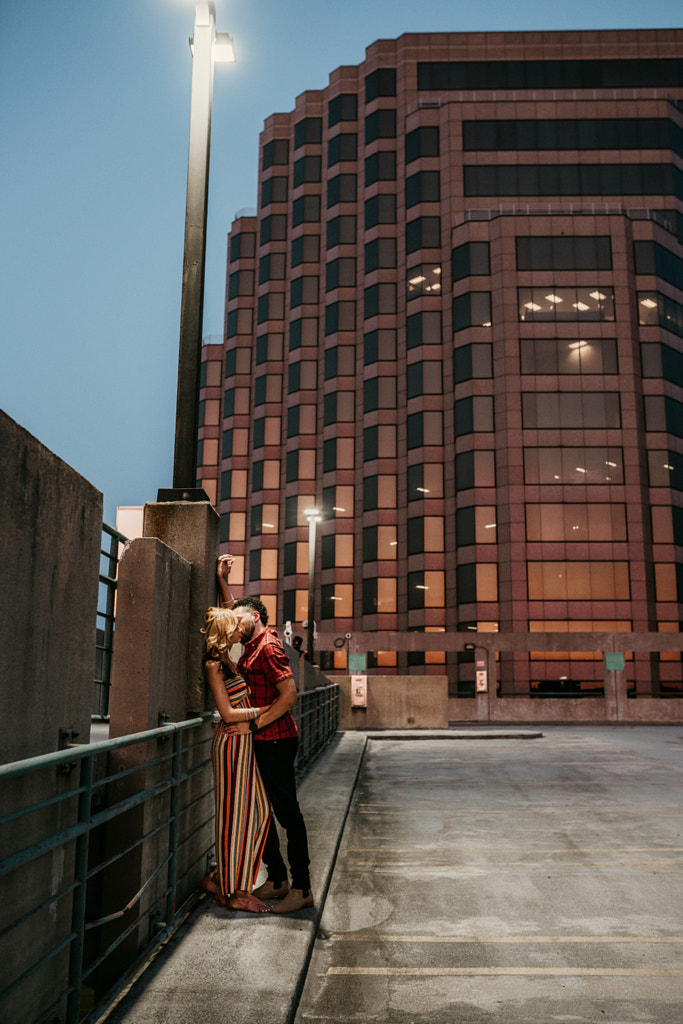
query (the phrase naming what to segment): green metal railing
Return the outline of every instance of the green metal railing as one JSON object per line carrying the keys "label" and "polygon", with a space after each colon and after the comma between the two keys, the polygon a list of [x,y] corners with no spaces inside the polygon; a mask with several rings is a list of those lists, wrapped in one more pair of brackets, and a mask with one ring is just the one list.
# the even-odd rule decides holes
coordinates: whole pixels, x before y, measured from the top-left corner
{"label": "green metal railing", "polygon": [[[85,1024],[97,1019],[133,974],[177,928],[197,898],[197,885],[212,858],[214,841],[214,796],[210,758],[211,714],[128,736],[69,748],[0,767],[0,876],[5,894],[0,939],[1,976],[0,1019],[19,1024]],[[301,693],[295,710],[300,742],[297,772],[301,776],[336,732],[339,718],[339,686],[334,684]]]}
{"label": "green metal railing", "polygon": [[93,719],[104,720],[108,719],[111,669],[115,615],[115,600],[117,583],[118,555],[120,545],[126,543],[128,538],[104,522],[102,528],[103,537],[100,554],[99,593],[98,598],[95,676],[94,680],[95,688],[93,710]]}

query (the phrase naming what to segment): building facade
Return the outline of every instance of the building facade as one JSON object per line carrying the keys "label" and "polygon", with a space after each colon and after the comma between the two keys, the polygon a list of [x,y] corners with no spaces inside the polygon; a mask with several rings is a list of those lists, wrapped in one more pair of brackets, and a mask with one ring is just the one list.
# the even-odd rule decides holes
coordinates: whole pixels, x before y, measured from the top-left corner
{"label": "building facade", "polygon": [[[270,116],[260,139],[258,212],[236,218],[229,235],[224,343],[204,347],[198,477],[221,513],[221,549],[236,554],[235,583],[266,601],[273,621],[304,633],[308,592],[308,507],[320,507],[315,580],[317,629],[338,634],[366,632],[680,633],[683,575],[683,30],[409,35],[369,46],[364,63],[335,70],[326,89],[301,94],[293,112]],[[501,694],[593,695],[602,692],[602,653],[533,650],[500,658],[498,676]],[[459,652],[369,652],[369,669],[447,673],[452,697],[474,694],[474,656]],[[625,669],[630,695],[681,695],[680,653],[629,655]],[[346,650],[320,652],[324,668],[346,669]]]}

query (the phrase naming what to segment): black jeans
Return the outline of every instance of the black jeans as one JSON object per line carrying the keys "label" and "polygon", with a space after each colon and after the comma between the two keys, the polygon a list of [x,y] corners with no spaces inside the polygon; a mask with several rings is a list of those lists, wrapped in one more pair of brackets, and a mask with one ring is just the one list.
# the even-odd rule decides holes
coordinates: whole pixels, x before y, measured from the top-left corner
{"label": "black jeans", "polygon": [[[306,828],[298,802],[294,767],[298,746],[298,737],[277,740],[254,740],[254,748],[256,761],[272,805],[274,816],[287,834],[287,854],[291,871],[293,888],[310,890],[309,858]],[[287,880],[287,869],[282,856],[275,820],[271,820],[263,857],[269,879],[274,882]]]}

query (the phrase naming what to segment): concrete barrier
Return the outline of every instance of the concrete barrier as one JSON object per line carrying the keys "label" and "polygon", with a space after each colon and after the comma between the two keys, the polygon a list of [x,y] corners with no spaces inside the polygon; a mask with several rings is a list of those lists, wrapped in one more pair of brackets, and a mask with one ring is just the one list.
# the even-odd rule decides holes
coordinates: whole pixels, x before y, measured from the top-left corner
{"label": "concrete barrier", "polygon": [[423,676],[389,676],[367,675],[367,708],[353,707],[351,701],[351,677],[332,675],[329,680],[340,685],[340,730],[392,729],[448,729],[448,676],[427,675]]}

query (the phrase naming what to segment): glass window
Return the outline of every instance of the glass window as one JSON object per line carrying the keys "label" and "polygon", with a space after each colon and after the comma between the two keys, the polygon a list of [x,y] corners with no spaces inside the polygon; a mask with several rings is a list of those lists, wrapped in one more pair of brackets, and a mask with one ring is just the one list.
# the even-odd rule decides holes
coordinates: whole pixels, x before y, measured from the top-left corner
{"label": "glass window", "polygon": [[407,271],[407,298],[411,299],[427,295],[440,295],[442,286],[441,264],[423,264],[412,268]]}
{"label": "glass window", "polygon": [[543,448],[524,448],[524,476],[526,484],[622,484],[624,480],[623,467],[623,450],[618,447],[545,447]]}
{"label": "glass window", "polygon": [[469,490],[474,487],[496,487],[495,464],[495,452],[490,450],[476,450],[461,453],[456,456],[455,463],[456,491]]}
{"label": "glass window", "polygon": [[292,240],[292,252],[291,261],[292,267],[297,266],[303,263],[312,262],[317,263],[319,260],[320,240],[318,235],[302,235]]}
{"label": "glass window", "polygon": [[396,69],[392,68],[380,68],[366,76],[365,83],[365,100],[367,104],[379,97],[396,95]]}
{"label": "glass window", "polygon": [[328,181],[327,192],[327,207],[328,209],[340,203],[354,203],[356,200],[356,183],[357,179],[355,174],[340,174]]}
{"label": "glass window", "polygon": [[296,495],[290,496],[285,499],[285,529],[307,525],[307,521],[304,513],[306,509],[316,507],[315,502],[315,497],[310,494],[305,495]]}
{"label": "glass window", "polygon": [[295,161],[294,165],[293,182],[293,187],[295,188],[305,183],[314,182],[320,182],[321,178],[321,156],[305,156]]}
{"label": "glass window", "polygon": [[352,215],[340,215],[327,223],[327,236],[326,240],[327,250],[341,244],[355,244],[356,240],[356,218]]}
{"label": "glass window", "polygon": [[256,364],[260,365],[269,360],[276,361],[281,361],[283,357],[284,345],[284,339],[282,334],[271,334],[259,336],[256,340]]}
{"label": "glass window", "polygon": [[317,304],[319,291],[319,277],[311,275],[305,275],[292,279],[290,287],[290,308],[294,309],[304,304]]}
{"label": "glass window", "polygon": [[379,151],[366,158],[365,163],[365,186],[367,187],[381,180],[396,180],[396,151]]}
{"label": "glass window", "polygon": [[342,133],[329,140],[328,145],[328,167],[332,167],[341,162],[355,162],[357,158],[357,135],[354,133]]}
{"label": "glass window", "polygon": [[474,61],[427,61],[418,63],[418,89],[439,91],[533,89],[609,89],[682,84],[683,74],[680,61],[675,58],[631,58],[564,60],[532,60],[513,62],[502,60]]}
{"label": "glass window", "polygon": [[396,379],[389,377],[377,377],[364,381],[364,412],[368,413],[380,408],[396,408]]}
{"label": "glass window", "polygon": [[372,578],[363,580],[362,595],[362,615],[369,615],[387,613],[395,613],[397,609],[396,601],[397,583],[395,577],[390,578]]}
{"label": "glass window", "polygon": [[365,201],[365,229],[367,230],[379,224],[396,224],[396,196],[393,194],[380,194]]}
{"label": "glass window", "polygon": [[289,364],[288,371],[288,393],[294,393],[303,390],[315,390],[317,387],[317,360],[304,360]]}
{"label": "glass window", "polygon": [[287,218],[286,214],[271,214],[261,220],[260,235],[260,244],[263,245],[273,241],[284,241],[287,236]]}
{"label": "glass window", "polygon": [[456,511],[456,546],[467,546],[475,544],[495,544],[497,540],[497,515],[495,506],[478,506],[464,507]]}
{"label": "glass window", "polygon": [[355,287],[356,279],[356,261],[354,257],[342,257],[327,264],[326,269],[326,291],[334,290],[339,287]]}
{"label": "glass window", "polygon": [[464,166],[464,193],[465,197],[512,196],[608,196],[674,195],[672,164],[594,164],[484,165]]}
{"label": "glass window", "polygon": [[421,202],[440,202],[440,176],[439,171],[420,171],[406,179],[406,207],[409,208]]}
{"label": "glass window", "polygon": [[374,285],[364,290],[364,318],[367,319],[377,315],[392,314],[396,314],[396,285],[393,283],[383,283]]}
{"label": "glass window", "polygon": [[486,276],[490,274],[489,242],[468,242],[452,250],[452,281],[455,282],[469,276]]}
{"label": "glass window", "polygon": [[613,601],[630,599],[630,583],[628,562],[584,561],[550,561],[546,562],[528,562],[527,567],[529,600],[548,601]]}
{"label": "glass window", "polygon": [[380,474],[363,478],[363,511],[370,511],[380,508],[396,509],[397,484],[395,475]]}
{"label": "glass window", "polygon": [[317,346],[318,340],[318,322],[317,318],[308,318],[304,317],[290,323],[289,347],[291,352],[301,347],[312,347]]}
{"label": "glass window", "polygon": [[463,149],[467,151],[582,150],[601,150],[668,149],[672,144],[671,122],[666,119],[637,119],[633,118],[595,119],[580,119],[463,121]]}
{"label": "glass window", "polygon": [[407,415],[407,444],[408,450],[424,446],[439,446],[443,444],[443,417],[440,411],[424,411]]}
{"label": "glass window", "polygon": [[381,560],[395,561],[397,556],[397,526],[370,526],[364,527],[362,540],[363,548],[363,562],[371,562]]}
{"label": "glass window", "polygon": [[256,237],[255,233],[249,232],[242,232],[236,235],[230,237],[229,260],[231,262],[241,258],[253,259],[255,255],[255,249]]}
{"label": "glass window", "polygon": [[294,135],[294,148],[297,149],[306,144],[319,144],[322,139],[322,118],[318,117],[307,117],[295,124]]}
{"label": "glass window", "polygon": [[443,608],[445,600],[444,575],[443,571],[423,571],[408,572],[408,606],[409,610],[428,608]]}
{"label": "glass window", "polygon": [[615,339],[602,339],[596,338],[578,340],[556,339],[536,339],[520,339],[520,365],[522,374],[564,374],[568,375],[587,374],[601,374],[605,375],[618,373],[617,345]]}
{"label": "glass window", "polygon": [[556,541],[570,542],[589,541],[614,541],[627,541],[626,507],[622,504],[581,504],[575,503],[549,504],[526,504],[526,530],[527,540],[547,542]]}
{"label": "glass window", "polygon": [[594,428],[617,429],[621,427],[620,397],[618,392],[572,392],[538,393],[522,393],[522,426],[526,429],[568,429],[580,427],[588,429]]}
{"label": "glass window", "polygon": [[297,226],[303,223],[316,223],[320,221],[321,217],[321,200],[319,195],[305,195],[294,200],[292,208],[292,225]]}
{"label": "glass window", "polygon": [[652,450],[648,452],[649,474],[649,482],[651,487],[665,487],[683,491],[683,455],[668,450]]}
{"label": "glass window", "polygon": [[479,432],[492,432],[494,428],[494,415],[493,398],[489,396],[469,396],[455,402],[455,435],[459,436]]}
{"label": "glass window", "polygon": [[333,583],[321,585],[321,619],[340,618],[352,619],[353,615],[353,588],[351,584],[337,584]]}
{"label": "glass window", "polygon": [[274,176],[263,181],[261,189],[261,207],[265,207],[273,203],[284,203],[288,201],[288,180],[286,176]]}
{"label": "glass window", "polygon": [[397,264],[396,261],[396,238],[380,238],[367,243],[364,250],[365,260],[364,266],[366,274],[381,268],[395,268]]}
{"label": "glass window", "polygon": [[254,287],[254,274],[253,270],[240,270],[230,274],[228,284],[228,298],[231,299],[240,296],[248,296],[253,295]]}
{"label": "glass window", "polygon": [[430,157],[439,156],[439,126],[421,126],[407,134],[405,138],[405,158],[407,164],[420,157]]}
{"label": "glass window", "polygon": [[438,463],[422,463],[408,467],[407,475],[408,495],[408,501],[443,498],[443,467]]}
{"label": "glass window", "polygon": [[487,291],[477,291],[463,294],[453,299],[453,332],[476,326],[491,327],[491,293]]}
{"label": "glass window", "polygon": [[441,312],[437,310],[429,310],[410,315],[406,319],[406,343],[408,350],[424,344],[441,344],[442,334]]}
{"label": "glass window", "polygon": [[363,429],[363,452],[364,461],[370,461],[380,458],[395,458],[397,453],[396,446],[396,426],[392,424],[381,424]]}
{"label": "glass window", "polygon": [[611,244],[609,236],[563,236],[520,236],[516,238],[517,270],[612,270]]}
{"label": "glass window", "polygon": [[263,284],[270,280],[283,280],[285,277],[286,265],[286,258],[284,253],[272,253],[259,258],[259,284]]}
{"label": "glass window", "polygon": [[350,331],[354,331],[356,324],[356,306],[355,301],[349,300],[345,300],[329,304],[325,309],[325,335],[328,336],[337,332]]}
{"label": "glass window", "polygon": [[262,167],[265,170],[274,165],[286,165],[289,161],[289,139],[275,139],[263,146]]}
{"label": "glass window", "polygon": [[441,361],[423,361],[409,364],[406,375],[407,397],[411,398],[425,394],[442,394],[443,386],[443,367]]}
{"label": "glass window", "polygon": [[328,102],[328,126],[332,127],[338,123],[344,121],[353,121],[357,120],[357,95],[354,93],[339,94]]}
{"label": "glass window", "polygon": [[587,286],[567,287],[553,286],[518,288],[518,298],[519,318],[521,322],[574,321],[614,321],[615,317],[613,292],[610,286]]}
{"label": "glass window", "polygon": [[379,361],[396,361],[396,329],[379,329],[364,335],[364,365],[370,365]]}
{"label": "glass window", "polygon": [[324,358],[324,374],[325,380],[331,379],[338,376],[354,376],[355,372],[355,348],[350,345],[338,345],[326,350]]}
{"label": "glass window", "polygon": [[422,248],[440,248],[440,217],[421,217],[406,223],[406,252],[411,253]]}
{"label": "glass window", "polygon": [[365,142],[366,146],[381,138],[396,138],[396,111],[393,109],[379,109],[365,117]]}
{"label": "glass window", "polygon": [[492,378],[493,374],[492,365],[492,347],[490,343],[473,343],[454,349],[454,382],[458,383],[472,379],[483,379]]}

